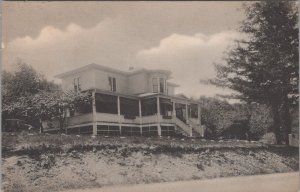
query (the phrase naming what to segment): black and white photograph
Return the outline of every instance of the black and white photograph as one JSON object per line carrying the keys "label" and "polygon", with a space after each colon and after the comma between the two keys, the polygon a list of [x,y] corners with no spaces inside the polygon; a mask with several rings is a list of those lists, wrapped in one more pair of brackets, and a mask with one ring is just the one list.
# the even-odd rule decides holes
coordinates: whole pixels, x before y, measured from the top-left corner
{"label": "black and white photograph", "polygon": [[0,1],[1,9],[1,126],[1,191],[6,192],[242,192],[299,192],[299,1],[259,1]]}

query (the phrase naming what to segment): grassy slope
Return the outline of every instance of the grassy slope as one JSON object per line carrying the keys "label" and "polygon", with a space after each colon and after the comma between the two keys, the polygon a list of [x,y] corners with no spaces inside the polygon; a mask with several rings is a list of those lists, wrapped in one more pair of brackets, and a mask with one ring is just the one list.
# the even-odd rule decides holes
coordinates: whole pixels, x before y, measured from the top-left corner
{"label": "grassy slope", "polygon": [[298,170],[298,150],[285,147],[273,147],[265,146],[259,143],[247,143],[243,141],[227,141],[221,142],[185,139],[184,141],[179,139],[155,138],[111,138],[84,136],[80,137],[63,135],[35,135],[19,134],[15,135],[3,134],[2,139],[2,150],[3,186],[5,191],[49,191],[86,187],[97,187],[107,185],[113,185],[143,183],[185,180],[255,174],[293,171]]}

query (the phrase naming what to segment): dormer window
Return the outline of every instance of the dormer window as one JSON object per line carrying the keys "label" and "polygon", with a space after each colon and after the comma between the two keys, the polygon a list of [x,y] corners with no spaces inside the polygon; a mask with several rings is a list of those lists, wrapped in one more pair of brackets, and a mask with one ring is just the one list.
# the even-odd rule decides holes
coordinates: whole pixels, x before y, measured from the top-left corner
{"label": "dormer window", "polygon": [[77,92],[77,91],[81,91],[80,77],[76,77],[75,79],[74,77],[73,83],[74,87],[74,91]]}
{"label": "dormer window", "polygon": [[109,83],[110,91],[115,92],[116,92],[116,78],[114,77],[108,77]]}

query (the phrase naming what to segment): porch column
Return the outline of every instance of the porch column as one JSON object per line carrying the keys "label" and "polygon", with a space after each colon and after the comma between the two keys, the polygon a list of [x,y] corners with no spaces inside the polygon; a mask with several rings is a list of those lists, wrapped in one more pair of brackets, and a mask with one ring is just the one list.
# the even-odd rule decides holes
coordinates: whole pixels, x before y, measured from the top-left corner
{"label": "porch column", "polygon": [[204,127],[202,126],[201,117],[201,108],[199,103],[198,106],[198,118],[199,126],[201,129],[201,137],[204,137]]}
{"label": "porch column", "polygon": [[117,96],[117,102],[118,114],[120,117],[120,96]]}
{"label": "porch column", "polygon": [[96,106],[95,93],[95,89],[92,93],[92,119],[93,123],[92,121],[93,129],[93,135],[97,135],[97,125],[96,112],[97,114],[96,110]]}
{"label": "porch column", "polygon": [[160,124],[157,124],[158,130],[158,136],[161,136],[161,128]]}
{"label": "porch column", "polygon": [[185,107],[186,111],[185,109],[186,113],[186,119],[187,121],[189,117],[188,116],[188,104],[186,103]]}
{"label": "porch column", "polygon": [[172,114],[173,118],[176,118],[176,113],[175,104],[175,100],[172,104],[172,108],[173,110]]}
{"label": "porch column", "polygon": [[139,98],[139,119],[140,127],[139,125],[140,129],[140,133],[142,137],[142,112],[141,101]]}
{"label": "porch column", "polygon": [[157,97],[157,115],[160,115],[160,108],[159,97]]}
{"label": "porch column", "polygon": [[122,132],[121,129],[120,120],[121,122],[120,118],[120,114],[121,116],[120,111],[120,98],[121,97],[117,96],[117,106],[118,116],[118,120],[119,126],[118,124],[119,128],[119,130],[120,136]]}
{"label": "porch column", "polygon": [[198,120],[200,127],[201,125],[201,109],[199,103],[198,105]]}
{"label": "porch column", "polygon": [[188,105],[187,102],[185,106],[186,116],[185,114],[186,118],[186,125],[187,123],[190,129],[190,137],[194,136],[192,134],[192,127],[190,123],[189,125],[188,118],[189,120],[188,111]]}
{"label": "porch column", "polygon": [[[157,97],[157,122],[160,122],[160,106],[159,97]],[[159,123],[157,124],[158,130],[158,136],[161,136],[161,127]]]}
{"label": "porch column", "polygon": [[160,93],[160,84],[159,77],[157,77],[158,87],[158,93]]}
{"label": "porch column", "polygon": [[[141,104],[141,100],[139,100],[139,117],[141,121],[142,115],[142,109]],[[141,122],[140,121],[140,123],[141,123]]]}

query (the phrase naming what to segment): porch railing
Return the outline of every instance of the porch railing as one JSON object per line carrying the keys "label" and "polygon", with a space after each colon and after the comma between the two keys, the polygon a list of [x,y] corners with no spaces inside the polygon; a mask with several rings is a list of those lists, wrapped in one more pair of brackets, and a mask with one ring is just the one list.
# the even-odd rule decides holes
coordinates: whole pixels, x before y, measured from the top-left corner
{"label": "porch railing", "polygon": [[69,116],[67,120],[67,124],[68,126],[75,125],[84,123],[88,123],[93,121],[92,113],[88,113],[90,114],[84,114],[76,116],[70,117]]}

